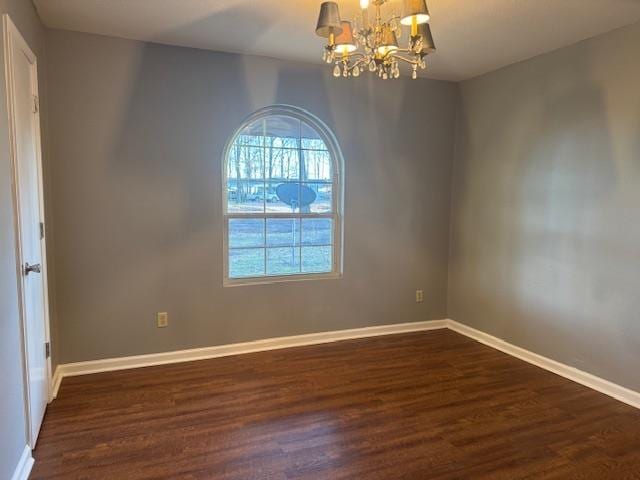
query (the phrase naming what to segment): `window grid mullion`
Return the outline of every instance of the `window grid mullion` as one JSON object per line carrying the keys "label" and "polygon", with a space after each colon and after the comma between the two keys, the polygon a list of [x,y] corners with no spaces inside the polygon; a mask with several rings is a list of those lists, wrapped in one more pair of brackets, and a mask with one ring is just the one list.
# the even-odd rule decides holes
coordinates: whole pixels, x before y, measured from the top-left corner
{"label": "window grid mullion", "polygon": [[[325,149],[317,149],[301,147],[295,146],[297,147],[281,147],[275,146],[274,148],[281,150],[294,150],[292,151],[299,150],[313,152],[325,153],[330,154],[330,151]],[[260,147],[260,145],[253,144],[247,143],[239,143],[234,144],[242,147]]]}
{"label": "window grid mullion", "polygon": [[[263,121],[263,176],[263,213],[266,214],[266,117]],[[267,228],[266,226],[268,218],[264,217],[263,224],[263,244],[264,248],[263,252],[264,264],[264,275],[267,276]]]}
{"label": "window grid mullion", "polygon": [[265,214],[259,213],[250,212],[246,213],[232,213],[224,214],[225,218],[238,219],[243,219],[282,218],[306,218],[310,219],[325,218],[333,218],[337,215],[331,212],[321,213],[302,213],[304,214],[296,213],[270,212]]}
{"label": "window grid mullion", "polygon": [[265,250],[277,248],[302,247],[302,246],[307,247],[333,247],[333,244],[314,244],[302,245],[299,243],[296,245],[276,245],[264,247],[260,246],[248,246],[230,247],[229,250]]}
{"label": "window grid mullion", "polygon": [[[302,182],[302,172],[304,167],[306,173],[306,165],[303,164],[305,160],[302,154],[301,146],[302,130],[302,121],[298,118],[298,124],[299,128],[298,133],[298,139],[297,146],[298,144],[299,168],[299,172],[298,199],[298,208],[301,214],[302,212],[301,204]],[[298,251],[298,259],[299,263],[298,268],[298,272],[302,274],[302,217],[297,220],[299,224],[299,231],[298,236],[299,240]]]}

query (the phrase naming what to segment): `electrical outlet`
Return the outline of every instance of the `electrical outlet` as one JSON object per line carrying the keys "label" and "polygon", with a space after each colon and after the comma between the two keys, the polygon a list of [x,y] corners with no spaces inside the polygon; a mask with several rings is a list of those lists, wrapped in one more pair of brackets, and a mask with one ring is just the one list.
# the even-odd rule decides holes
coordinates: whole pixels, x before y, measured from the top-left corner
{"label": "electrical outlet", "polygon": [[158,312],[156,315],[157,327],[159,328],[163,328],[168,326],[168,313],[166,312]]}
{"label": "electrical outlet", "polygon": [[424,294],[423,290],[416,290],[416,303],[422,303],[424,299]]}

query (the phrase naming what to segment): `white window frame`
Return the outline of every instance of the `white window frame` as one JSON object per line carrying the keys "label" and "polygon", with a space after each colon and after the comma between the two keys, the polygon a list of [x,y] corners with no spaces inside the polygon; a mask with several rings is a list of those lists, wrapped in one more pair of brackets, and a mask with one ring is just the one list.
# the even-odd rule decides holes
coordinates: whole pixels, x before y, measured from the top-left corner
{"label": "white window frame", "polygon": [[[287,105],[272,105],[258,110],[244,120],[231,136],[224,149],[222,164],[222,182],[223,228],[224,286],[256,285],[283,282],[334,279],[342,278],[343,260],[343,232],[344,162],[337,140],[331,130],[320,120],[308,111],[298,107]],[[326,145],[330,155],[332,164],[332,212],[327,213],[273,212],[239,213],[229,213],[228,208],[228,156],[237,136],[250,124],[270,116],[285,116],[297,119],[312,127],[320,136]],[[238,219],[262,219],[277,218],[295,218],[299,219],[318,218],[329,218],[333,219],[332,271],[324,273],[296,273],[276,276],[268,275],[253,277],[229,278],[229,247],[228,243],[229,227],[229,220]],[[303,162],[301,150],[299,158]]]}

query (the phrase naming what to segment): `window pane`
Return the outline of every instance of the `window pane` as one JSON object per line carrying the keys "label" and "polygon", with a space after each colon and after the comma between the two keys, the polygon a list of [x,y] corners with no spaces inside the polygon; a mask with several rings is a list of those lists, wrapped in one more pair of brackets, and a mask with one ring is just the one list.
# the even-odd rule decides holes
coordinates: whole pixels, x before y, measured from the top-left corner
{"label": "window pane", "polygon": [[276,212],[287,213],[298,212],[299,183],[294,181],[274,181],[267,183],[266,204],[266,212]]}
{"label": "window pane", "polygon": [[266,169],[265,173],[268,181],[299,181],[300,167],[299,150],[295,149],[275,148],[268,146],[266,148]]}
{"label": "window pane", "polygon": [[329,218],[311,219],[305,218],[307,219],[302,219],[302,245],[332,245],[333,227],[333,220]]}
{"label": "window pane", "polygon": [[332,271],[332,246],[303,246],[301,254],[302,258],[302,273],[324,273]]}
{"label": "window pane", "polygon": [[264,212],[264,182],[261,180],[242,180],[238,181],[234,179],[229,179],[227,183],[227,192],[228,212],[233,213],[260,213]]}
{"label": "window pane", "polygon": [[257,146],[262,146],[264,142],[264,128],[265,124],[264,119],[262,119],[252,123],[248,125],[243,129],[235,140],[235,144],[245,144]]}
{"label": "window pane", "polygon": [[307,212],[316,213],[329,213],[333,211],[332,196],[332,184],[328,183],[310,183],[306,184],[303,184],[303,187],[313,190],[316,199],[310,204]]}
{"label": "window pane", "polygon": [[229,248],[250,247],[263,247],[265,243],[264,233],[265,223],[265,219],[229,219]]}
{"label": "window pane", "polygon": [[265,250],[262,248],[250,249],[229,249],[229,277],[234,278],[265,276]]}
{"label": "window pane", "polygon": [[246,212],[264,212],[264,147],[240,145],[236,142],[229,152],[227,176],[227,191],[228,211],[233,213]]}
{"label": "window pane", "polygon": [[267,146],[284,147],[296,149],[299,147],[298,142],[300,135],[300,121],[294,118],[285,116],[278,116],[274,115],[266,118],[266,137],[265,141]]}
{"label": "window pane", "polygon": [[332,182],[332,164],[329,152],[323,151],[303,151],[302,177],[301,177],[302,181],[316,181],[316,180],[328,182]]}
{"label": "window pane", "polygon": [[300,273],[300,247],[279,247],[275,248],[267,248],[267,275],[282,275]]}
{"label": "window pane", "polygon": [[[270,212],[290,212],[295,211],[295,200],[297,197],[297,183],[299,181],[300,167],[299,151],[290,149],[274,148],[270,147],[266,149],[266,171],[267,181],[266,204],[266,210]],[[278,187],[283,184],[290,185],[284,188],[285,193],[278,195]],[[291,186],[292,183],[296,183],[296,185]]]}
{"label": "window pane", "polygon": [[303,149],[307,149],[328,150],[324,142],[315,130],[315,129],[308,125],[304,122],[302,122],[301,127],[301,145]]}
{"label": "window pane", "polygon": [[267,219],[267,246],[271,247],[276,246],[295,246],[300,244],[300,220],[292,218],[276,219],[269,218],[271,219]]}
{"label": "window pane", "polygon": [[257,134],[251,133],[243,130],[243,133],[239,134],[234,143],[235,147],[236,146],[263,147],[264,142],[264,138],[261,133]]}

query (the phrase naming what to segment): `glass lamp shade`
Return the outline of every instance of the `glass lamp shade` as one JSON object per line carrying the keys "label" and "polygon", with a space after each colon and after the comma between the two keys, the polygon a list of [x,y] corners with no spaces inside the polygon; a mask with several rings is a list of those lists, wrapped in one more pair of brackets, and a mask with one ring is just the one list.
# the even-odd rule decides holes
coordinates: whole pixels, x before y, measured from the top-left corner
{"label": "glass lamp shade", "polygon": [[342,29],[338,5],[336,2],[328,1],[322,3],[320,9],[316,30],[317,36],[328,38],[332,34],[337,36],[342,33]]}
{"label": "glass lamp shade", "polygon": [[414,16],[418,25],[426,23],[429,21],[430,17],[425,0],[404,0],[403,11],[401,22],[401,24],[410,26],[413,22]]}
{"label": "glass lamp shade", "polygon": [[381,44],[376,48],[377,53],[384,56],[390,52],[398,49],[398,44],[396,36],[394,31],[387,26],[385,26],[382,31]]}
{"label": "glass lamp shade", "polygon": [[341,23],[342,33],[341,33],[335,37],[335,42],[336,48],[339,53],[349,53],[355,51],[357,47],[354,40],[352,27],[351,22],[347,21],[342,21]]}
{"label": "glass lamp shade", "polygon": [[418,26],[418,33],[422,38],[422,43],[423,47],[422,51],[425,53],[431,53],[436,51],[436,47],[433,38],[429,23],[425,23]]}

